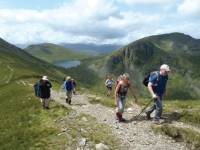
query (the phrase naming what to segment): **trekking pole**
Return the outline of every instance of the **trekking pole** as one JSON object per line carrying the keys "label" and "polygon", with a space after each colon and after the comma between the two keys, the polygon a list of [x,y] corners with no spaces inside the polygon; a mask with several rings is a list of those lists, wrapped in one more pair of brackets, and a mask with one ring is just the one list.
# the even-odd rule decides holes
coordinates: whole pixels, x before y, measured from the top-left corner
{"label": "trekking pole", "polygon": [[149,103],[145,105],[145,106],[138,115],[133,118],[136,118],[137,119],[144,111],[151,103],[154,99],[152,99],[148,102]]}

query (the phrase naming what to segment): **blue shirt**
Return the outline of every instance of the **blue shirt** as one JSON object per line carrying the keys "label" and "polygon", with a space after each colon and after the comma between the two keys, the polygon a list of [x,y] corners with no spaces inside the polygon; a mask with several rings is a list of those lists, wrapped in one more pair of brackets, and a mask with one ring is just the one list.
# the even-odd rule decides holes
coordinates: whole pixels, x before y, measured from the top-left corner
{"label": "blue shirt", "polygon": [[72,91],[74,87],[72,81],[64,81],[64,88],[68,91]]}
{"label": "blue shirt", "polygon": [[149,82],[152,83],[152,87],[155,94],[162,97],[163,94],[165,93],[167,81],[168,79],[168,75],[164,76],[159,74],[161,73],[157,72],[157,73],[155,72],[151,74],[149,78]]}

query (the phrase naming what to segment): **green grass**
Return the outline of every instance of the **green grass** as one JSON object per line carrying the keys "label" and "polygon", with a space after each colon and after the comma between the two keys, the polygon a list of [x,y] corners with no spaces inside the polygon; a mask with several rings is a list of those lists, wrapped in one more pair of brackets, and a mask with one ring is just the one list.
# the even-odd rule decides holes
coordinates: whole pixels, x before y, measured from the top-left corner
{"label": "green grass", "polygon": [[52,44],[41,44],[39,45],[32,45],[26,48],[25,51],[36,57],[41,59],[50,63],[52,63],[56,61],[60,61],[65,60],[63,61],[70,60],[81,60],[89,57],[90,56],[82,53],[78,53],[74,52],[71,50],[58,45]]}
{"label": "green grass", "polygon": [[103,106],[112,107],[112,108],[116,107],[115,104],[114,96],[113,98],[106,97],[104,96],[105,97],[91,96],[87,97],[89,98],[89,102],[92,104],[102,104]]}
{"label": "green grass", "polygon": [[[64,75],[64,71],[52,65],[33,57],[29,55],[23,51],[1,40],[0,43],[0,66],[1,70],[0,75],[0,131],[0,149],[21,149],[19,150],[28,149],[49,149],[46,147],[52,147],[52,149],[59,149],[59,145],[64,145],[65,141],[64,139],[57,138],[56,134],[59,130],[58,126],[54,121],[56,118],[64,116],[65,113],[69,111],[69,110],[59,106],[54,103],[50,105],[51,109],[48,112],[41,109],[41,105],[38,99],[35,98],[30,83],[32,84],[40,79],[42,75],[47,75],[53,84],[57,83],[61,80]],[[59,139],[58,141],[55,139]]]}
{"label": "green grass", "polygon": [[200,105],[198,104],[200,104],[200,100],[164,100],[164,106],[167,111],[171,111],[175,110],[179,109],[177,110],[183,109],[181,110],[194,109],[200,109]]}
{"label": "green grass", "polygon": [[181,114],[178,120],[179,121],[185,122],[185,123],[193,125],[199,127],[200,121],[200,112],[199,114],[200,106],[200,100],[182,100],[184,101],[176,100],[167,100],[169,101],[164,101],[164,112],[171,113],[175,111]]}
{"label": "green grass", "polygon": [[200,114],[199,110],[194,110],[196,111],[183,111],[179,120],[179,121],[184,122],[188,124],[195,125],[193,126],[200,127]]}
{"label": "green grass", "polygon": [[[189,124],[198,128],[200,127],[200,112],[199,114],[200,106],[200,101],[198,100],[167,100],[165,101],[164,102],[164,110],[163,114],[169,114],[174,115],[170,117],[176,118],[176,121],[183,122],[187,124]],[[189,148],[193,147],[193,149],[200,149],[200,134],[197,132],[191,129],[187,128],[182,128],[176,127],[172,125],[168,124],[168,125],[157,126],[153,126],[153,130],[157,133],[161,133],[167,135],[171,137],[177,141],[179,141],[187,143]],[[174,112],[178,113],[177,114],[177,117],[175,116]]]}
{"label": "green grass", "polygon": [[55,135],[59,130],[57,126],[54,121],[57,118],[66,115],[70,110],[51,102],[50,106],[51,108],[49,111],[43,110],[39,101],[39,100],[34,97],[33,93],[32,88],[23,85],[19,85],[15,82],[1,89],[0,94],[1,103],[0,108],[0,133],[1,131],[0,138],[0,149],[17,149],[21,150],[34,148],[33,149],[39,148],[40,149],[47,149],[52,146],[59,149],[59,145],[64,145],[65,140],[61,139],[57,140],[55,144],[54,139],[59,138]]}
{"label": "green grass", "polygon": [[[86,136],[91,143],[91,145],[94,149],[95,144],[99,142],[103,142],[108,145],[112,149],[116,149],[117,143],[115,139],[111,134],[109,127],[102,125],[98,125],[92,117],[86,115],[88,122],[84,122],[80,120],[81,115],[76,118],[70,118],[71,109],[68,109],[51,102],[50,106],[50,110],[47,111],[42,109],[41,104],[37,98],[33,94],[32,84],[33,84],[40,79],[42,75],[47,75],[52,83],[54,89],[58,90],[62,82],[64,76],[69,75],[75,76],[77,81],[82,80],[81,84],[78,82],[79,87],[85,85],[85,87],[89,87],[93,83],[95,83],[99,78],[91,71],[80,67],[80,72],[73,71],[67,75],[65,70],[57,67],[35,58],[14,47],[4,43],[0,43],[0,66],[1,70],[0,75],[0,137],[0,149],[17,149],[21,150],[32,149],[46,149],[50,150],[72,148],[77,148],[77,143],[79,142],[78,131],[82,128],[87,132],[81,133],[81,136]],[[92,76],[92,80],[87,77],[83,77],[82,75],[85,70],[88,74]],[[66,126],[69,131],[63,133],[62,128]],[[62,124],[63,120],[68,120]]]}
{"label": "green grass", "polygon": [[165,135],[169,136],[176,140],[178,142],[183,142],[187,143],[188,147],[188,148],[198,150],[200,149],[200,134],[190,129],[182,128],[175,127],[170,125],[165,125],[161,126],[153,126],[153,130],[157,133],[161,133]]}

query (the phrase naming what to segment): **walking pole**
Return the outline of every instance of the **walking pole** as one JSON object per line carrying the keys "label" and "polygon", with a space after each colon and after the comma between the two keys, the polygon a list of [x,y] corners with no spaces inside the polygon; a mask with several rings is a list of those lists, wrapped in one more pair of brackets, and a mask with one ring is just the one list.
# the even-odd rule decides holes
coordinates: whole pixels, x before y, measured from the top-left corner
{"label": "walking pole", "polygon": [[152,99],[148,102],[149,103],[145,105],[145,106],[138,115],[133,118],[137,119],[144,111],[151,103],[154,99]]}

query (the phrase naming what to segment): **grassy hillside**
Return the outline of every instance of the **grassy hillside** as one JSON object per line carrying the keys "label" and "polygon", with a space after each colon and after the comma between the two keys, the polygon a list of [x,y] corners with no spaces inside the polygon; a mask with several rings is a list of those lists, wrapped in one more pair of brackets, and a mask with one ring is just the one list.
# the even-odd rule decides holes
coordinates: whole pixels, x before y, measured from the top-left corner
{"label": "grassy hillside", "polygon": [[58,116],[63,116],[68,110],[54,104],[51,105],[52,109],[48,112],[41,109],[41,105],[38,100],[33,93],[32,84],[36,81],[43,75],[48,75],[54,85],[62,80],[65,73],[61,70],[30,55],[1,39],[0,40],[0,69],[1,67],[0,76],[0,133],[0,149],[27,149],[34,148],[46,149],[46,146],[51,146],[57,148],[59,147],[54,144],[61,144],[66,141],[59,138],[59,142],[53,140],[56,138],[56,134],[59,130],[54,121]]}
{"label": "grassy hillside", "polygon": [[89,55],[78,52],[74,52],[71,50],[58,45],[53,44],[49,44],[48,43],[44,44],[34,45],[28,46],[25,50],[25,51],[36,57],[51,63],[56,61],[65,60],[81,60],[87,58]]}
{"label": "grassy hillside", "polygon": [[200,40],[195,39],[187,35],[179,33],[174,33],[170,34],[167,34],[155,36],[147,37],[134,42],[122,48],[108,56],[96,60],[91,66],[96,72],[100,72],[101,76],[105,76],[107,74],[112,74],[115,76],[117,76],[124,72],[130,73],[132,78],[133,84],[137,90],[141,95],[146,95],[146,88],[142,85],[142,81],[146,73],[154,70],[158,70],[160,65],[164,63],[169,64],[172,70],[170,74],[168,94],[168,98],[181,99],[196,99],[200,98],[200,76],[199,78],[200,70],[199,68],[200,64],[199,56],[200,58]]}
{"label": "grassy hillside", "polygon": [[[80,114],[73,118],[68,115],[74,110],[66,108],[57,104],[53,101],[50,102],[50,110],[46,110],[42,109],[39,99],[34,96],[33,88],[32,87],[35,82],[39,80],[42,75],[47,75],[52,83],[54,91],[61,84],[64,76],[66,76],[66,70],[56,67],[46,62],[36,58],[30,55],[24,51],[12,45],[1,39],[0,40],[0,97],[0,149],[4,150],[10,149],[21,150],[34,149],[51,150],[64,149],[77,149],[80,137],[86,137],[90,142],[90,148],[94,150],[95,144],[103,141],[113,149],[117,148],[119,143],[117,139],[113,138],[109,127],[104,125],[98,125],[95,119],[88,115]],[[83,117],[87,119],[87,122],[80,121]],[[80,129],[87,131],[80,134]]]}

